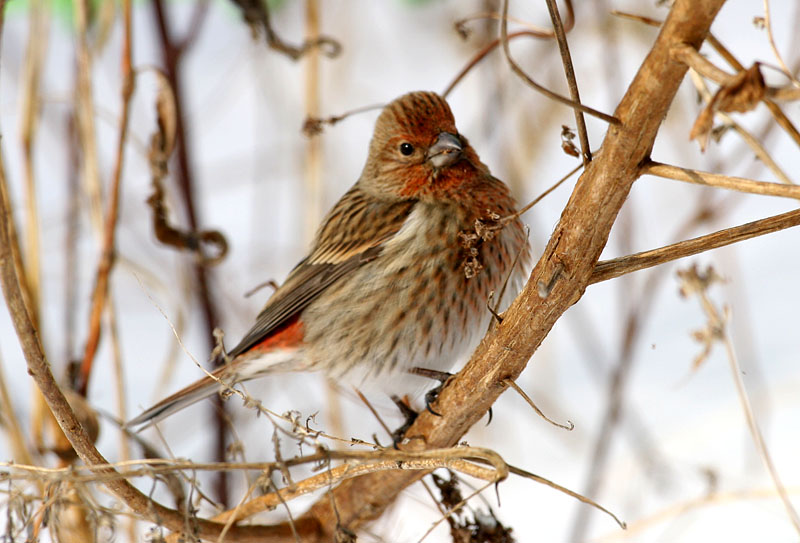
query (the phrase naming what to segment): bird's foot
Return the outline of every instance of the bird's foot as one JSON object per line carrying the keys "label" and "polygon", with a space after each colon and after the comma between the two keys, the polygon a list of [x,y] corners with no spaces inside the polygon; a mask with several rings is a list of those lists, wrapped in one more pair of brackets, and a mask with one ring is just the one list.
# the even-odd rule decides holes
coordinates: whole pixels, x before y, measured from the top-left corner
{"label": "bird's foot", "polygon": [[410,369],[410,371],[413,375],[417,375],[428,378],[438,380],[440,384],[427,392],[425,395],[425,403],[427,411],[436,416],[443,416],[433,409],[432,405],[437,399],[442,389],[446,383],[453,375],[452,373],[417,367]]}
{"label": "bird's foot", "polygon": [[[417,367],[410,369],[411,374],[438,380],[440,384],[429,391],[425,394],[426,410],[436,416],[443,416],[433,409],[432,405],[438,398],[439,394],[449,379],[455,375],[452,373]],[[491,406],[488,411],[488,417],[487,426],[491,422],[493,414]]]}
{"label": "bird's foot", "polygon": [[391,399],[395,404],[405,418],[405,420],[403,424],[391,433],[394,446],[397,450],[399,444],[402,443],[405,438],[405,433],[412,425],[418,416],[417,412],[409,406],[407,402],[396,395],[392,395]]}

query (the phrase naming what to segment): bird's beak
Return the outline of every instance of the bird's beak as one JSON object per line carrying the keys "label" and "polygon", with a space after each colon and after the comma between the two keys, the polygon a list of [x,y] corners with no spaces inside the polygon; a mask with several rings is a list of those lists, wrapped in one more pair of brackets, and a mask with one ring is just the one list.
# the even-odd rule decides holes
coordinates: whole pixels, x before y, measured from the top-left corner
{"label": "bird's beak", "polygon": [[440,133],[435,142],[428,150],[426,158],[436,169],[442,168],[453,164],[459,159],[463,150],[463,143],[458,135],[447,132]]}

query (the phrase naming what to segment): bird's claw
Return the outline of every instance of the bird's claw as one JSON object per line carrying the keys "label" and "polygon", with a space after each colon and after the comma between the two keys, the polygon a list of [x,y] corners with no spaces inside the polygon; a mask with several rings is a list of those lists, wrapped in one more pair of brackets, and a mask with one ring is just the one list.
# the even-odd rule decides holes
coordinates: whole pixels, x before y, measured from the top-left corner
{"label": "bird's claw", "polygon": [[405,418],[404,423],[399,427],[393,431],[391,435],[395,449],[397,449],[399,444],[402,443],[405,438],[405,433],[412,425],[418,416],[418,413],[414,410],[403,400],[396,395],[392,395],[391,399],[395,404]]}
{"label": "bird's claw", "polygon": [[452,373],[424,368],[416,367],[410,370],[410,373],[432,379],[438,380],[440,384],[427,392],[425,395],[426,410],[436,416],[443,416],[433,409],[432,405],[436,400],[444,385],[453,375]]}

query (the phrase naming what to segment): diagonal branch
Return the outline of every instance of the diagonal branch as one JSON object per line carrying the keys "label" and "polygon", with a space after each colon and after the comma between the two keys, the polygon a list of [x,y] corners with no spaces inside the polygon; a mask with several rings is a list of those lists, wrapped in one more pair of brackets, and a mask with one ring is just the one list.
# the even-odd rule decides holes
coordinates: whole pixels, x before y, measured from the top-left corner
{"label": "diagonal branch", "polygon": [[[574,70],[564,27],[558,9],[556,0],[547,0],[547,4],[559,48],[571,98],[575,103],[580,103],[580,97]],[[585,121],[583,114],[580,110],[574,109],[577,130],[581,147],[584,166],[590,162],[592,158]],[[568,0],[567,5],[571,7],[571,2]]]}
{"label": "diagonal branch", "polygon": [[101,338],[101,316],[108,301],[110,282],[110,276],[114,263],[116,232],[118,220],[124,154],[128,133],[130,105],[135,83],[131,57],[132,21],[129,0],[124,3],[124,32],[121,64],[123,80],[121,94],[122,101],[115,162],[111,182],[111,193],[109,197],[107,213],[104,226],[102,250],[96,273],[96,281],[93,289],[87,342],[80,370],[80,380],[77,387],[80,394],[85,397],[88,391],[89,381],[95,357]]}
{"label": "diagonal branch", "polygon": [[[410,451],[449,446],[455,444],[505,390],[505,380],[517,378],[557,320],[581,297],[590,280],[618,213],[651,150],[659,127],[688,68],[669,57],[670,49],[681,42],[699,48],[724,0],[676,0],[656,41],[614,114],[620,122],[610,127],[601,150],[581,176],[547,246],[524,289],[495,330],[482,342],[465,368],[442,390],[435,406],[442,417],[423,412],[406,434],[411,439],[403,448]],[[426,471],[393,471],[372,474],[344,482],[314,505],[309,512],[293,522],[295,526],[232,526],[226,538],[239,541],[295,541],[293,529],[304,542],[331,541],[339,526],[355,529],[380,515],[405,487],[424,476]],[[38,337],[23,304],[19,284],[12,261],[8,216],[10,207],[7,201],[0,202],[0,276],[8,305],[24,351],[29,370],[72,445],[87,465],[105,464],[105,459],[93,446],[55,382],[44,357]],[[153,502],[124,480],[111,479],[106,486],[136,513],[179,531],[185,519],[181,514]],[[196,520],[197,536],[208,539],[220,533],[221,524]]]}
{"label": "diagonal branch", "polygon": [[800,210],[794,210],[782,214],[762,219],[695,238],[679,242],[663,247],[630,255],[599,262],[592,273],[591,284],[608,280],[630,273],[662,264],[756,237],[800,225]]}
{"label": "diagonal branch", "polygon": [[[506,313],[503,321],[480,345],[465,368],[441,391],[435,407],[440,417],[423,412],[405,435],[411,436],[410,448],[452,446],[482,416],[505,389],[504,380],[517,377],[560,316],[580,298],[589,282],[617,214],[651,149],[661,123],[687,70],[686,66],[671,59],[669,53],[671,47],[679,43],[700,46],[724,0],[677,0],[654,45],[615,112],[621,124],[611,126],[601,150],[579,180],[544,253],[535,267],[525,288]],[[316,518],[326,533],[317,540],[330,540],[339,519],[343,525],[353,529],[380,515],[401,490],[425,474],[392,472],[372,475],[347,481],[332,491],[333,498],[323,497],[301,520]]]}

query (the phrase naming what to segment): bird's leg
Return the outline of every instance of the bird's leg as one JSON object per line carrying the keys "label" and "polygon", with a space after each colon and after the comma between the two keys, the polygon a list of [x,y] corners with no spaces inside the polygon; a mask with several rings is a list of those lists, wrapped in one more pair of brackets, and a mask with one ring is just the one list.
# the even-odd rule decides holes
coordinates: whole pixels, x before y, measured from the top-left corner
{"label": "bird's leg", "polygon": [[407,402],[396,395],[391,395],[391,399],[395,404],[405,418],[405,422],[398,428],[391,433],[395,449],[404,440],[406,431],[409,429],[416,419],[419,414],[409,406]]}
{"label": "bird's leg", "polygon": [[410,370],[411,374],[438,380],[440,384],[427,392],[426,391],[425,398],[426,410],[437,417],[442,415],[432,408],[432,404],[436,401],[440,392],[445,384],[453,375],[452,373],[429,369],[425,368],[415,367]]}
{"label": "bird's leg", "polygon": [[[443,416],[435,411],[432,407],[442,389],[450,378],[455,375],[451,373],[419,367],[415,367],[408,371],[412,374],[437,380],[441,383],[425,393],[426,410],[436,416]],[[491,406],[488,411],[488,420],[487,425],[491,422],[493,414]]]}

